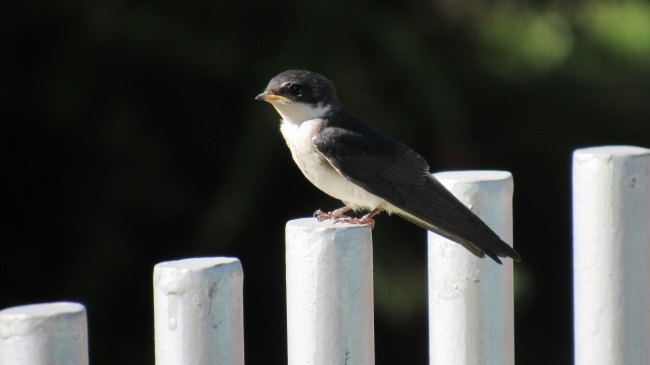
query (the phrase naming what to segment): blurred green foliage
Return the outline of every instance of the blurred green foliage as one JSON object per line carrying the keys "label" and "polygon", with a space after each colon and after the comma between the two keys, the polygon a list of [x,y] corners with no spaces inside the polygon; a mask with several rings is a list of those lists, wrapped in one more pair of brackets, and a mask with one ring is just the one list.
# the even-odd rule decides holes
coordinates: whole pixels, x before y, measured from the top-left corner
{"label": "blurred green foliage", "polygon": [[[528,364],[572,364],[570,185],[570,154],[574,148],[606,144],[650,145],[650,3],[646,1],[449,1],[319,1],[262,3],[194,0],[190,2],[97,0],[11,3],[0,14],[0,108],[6,205],[11,216],[3,221],[0,275],[5,279],[0,307],[57,300],[76,300],[88,305],[92,364],[152,364],[151,271],[156,262],[195,256],[238,256],[245,270],[246,357],[249,363],[286,364],[285,334],[283,231],[287,219],[308,215],[317,208],[332,209],[340,204],[317,191],[299,174],[279,134],[276,113],[267,105],[253,101],[272,76],[288,68],[309,68],[334,80],[341,100],[369,125],[408,144],[428,159],[432,169],[502,169],[512,171],[515,181],[515,244],[524,261],[516,266],[516,361]],[[425,233],[398,218],[379,217],[374,231],[377,364],[427,362],[426,265]]]}
{"label": "blurred green foliage", "polygon": [[481,55],[490,72],[504,77],[521,78],[539,77],[544,74],[553,72],[564,65],[573,49],[574,38],[572,30],[567,20],[562,16],[550,10],[540,11],[528,10],[522,11],[504,10],[496,10],[479,24],[480,47],[485,47]]}
{"label": "blurred green foliage", "polygon": [[631,1],[629,2],[594,2],[585,7],[581,24],[590,40],[596,43],[606,52],[631,66],[638,65],[640,69],[646,76],[649,69],[650,51],[650,6],[647,2]]}

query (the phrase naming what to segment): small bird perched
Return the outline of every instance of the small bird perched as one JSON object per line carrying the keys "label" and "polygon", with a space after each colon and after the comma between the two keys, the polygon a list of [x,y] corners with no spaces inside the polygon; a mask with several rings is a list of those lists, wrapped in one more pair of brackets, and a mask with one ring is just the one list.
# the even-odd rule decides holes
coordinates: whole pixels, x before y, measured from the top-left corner
{"label": "small bird perched", "polygon": [[[500,257],[509,257],[520,262],[520,255],[506,243],[477,216],[451,193],[430,173],[428,164],[421,156],[405,145],[380,134],[357,119],[338,99],[332,82],[320,74],[303,70],[289,70],[279,74],[272,79],[264,92],[257,96],[255,100],[263,100],[272,104],[282,118],[281,130],[295,162],[308,180],[325,193],[344,202],[346,206],[328,213],[318,210],[313,215],[320,221],[327,219],[353,224],[368,224],[374,227],[373,217],[382,211],[396,214],[421,227],[461,244],[472,253],[481,258],[487,255],[501,265]],[[346,211],[363,209],[371,211],[361,218],[345,217]]]}

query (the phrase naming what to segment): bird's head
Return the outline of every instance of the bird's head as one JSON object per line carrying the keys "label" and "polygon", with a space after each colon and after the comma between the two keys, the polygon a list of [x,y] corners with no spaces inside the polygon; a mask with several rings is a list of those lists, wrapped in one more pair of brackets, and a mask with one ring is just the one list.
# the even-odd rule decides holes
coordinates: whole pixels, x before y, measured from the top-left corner
{"label": "bird's head", "polygon": [[335,89],[331,81],[319,74],[310,71],[300,70],[288,70],[279,74],[272,79],[264,92],[257,96],[255,100],[263,100],[272,104],[285,121],[293,123],[299,123],[306,120],[323,117],[335,106],[339,104],[336,94]]}

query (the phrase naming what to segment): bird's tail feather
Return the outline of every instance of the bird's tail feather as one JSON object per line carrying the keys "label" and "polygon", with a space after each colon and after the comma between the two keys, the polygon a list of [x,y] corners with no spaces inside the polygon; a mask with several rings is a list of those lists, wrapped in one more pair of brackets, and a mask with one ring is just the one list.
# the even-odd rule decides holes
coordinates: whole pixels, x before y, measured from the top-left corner
{"label": "bird's tail feather", "polygon": [[493,239],[487,244],[484,239],[480,247],[468,239],[444,230],[404,211],[394,213],[401,217],[421,227],[460,244],[473,254],[478,257],[482,258],[486,255],[491,258],[497,263],[502,264],[502,263],[499,257],[510,257],[516,261],[520,261],[521,259],[520,255],[511,247],[503,241],[495,234]]}

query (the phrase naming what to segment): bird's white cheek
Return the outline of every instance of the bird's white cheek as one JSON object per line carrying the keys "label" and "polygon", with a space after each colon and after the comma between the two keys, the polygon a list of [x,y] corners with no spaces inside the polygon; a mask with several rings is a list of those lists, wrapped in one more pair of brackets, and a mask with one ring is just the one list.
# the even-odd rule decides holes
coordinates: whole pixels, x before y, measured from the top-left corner
{"label": "bird's white cheek", "polygon": [[283,100],[273,101],[272,104],[281,116],[284,121],[294,124],[298,124],[308,120],[320,118],[329,112],[330,107],[319,104],[316,106],[298,102],[288,102]]}

